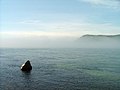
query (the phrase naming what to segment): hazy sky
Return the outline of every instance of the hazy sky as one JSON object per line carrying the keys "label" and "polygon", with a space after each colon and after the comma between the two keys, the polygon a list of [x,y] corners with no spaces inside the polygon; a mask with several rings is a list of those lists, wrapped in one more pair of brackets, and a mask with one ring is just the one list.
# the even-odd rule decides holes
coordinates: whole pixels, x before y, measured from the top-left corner
{"label": "hazy sky", "polygon": [[0,38],[2,43],[7,43],[11,40],[11,41],[15,39],[16,38],[20,38],[23,40],[27,37],[31,38],[46,37],[78,37],[84,34],[119,34],[120,32],[120,0],[0,0]]}

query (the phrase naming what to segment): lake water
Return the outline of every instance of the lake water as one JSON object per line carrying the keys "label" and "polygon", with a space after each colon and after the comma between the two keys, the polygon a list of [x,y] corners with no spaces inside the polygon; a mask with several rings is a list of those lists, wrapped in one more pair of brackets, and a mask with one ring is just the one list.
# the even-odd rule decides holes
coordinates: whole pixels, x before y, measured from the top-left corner
{"label": "lake water", "polygon": [[[60,48],[62,49],[0,49],[0,90],[120,90],[120,49],[85,49],[75,48],[77,49],[70,48],[65,49]],[[30,60],[33,67],[32,71],[27,73],[28,72],[23,72],[20,70],[20,66],[28,59]]]}

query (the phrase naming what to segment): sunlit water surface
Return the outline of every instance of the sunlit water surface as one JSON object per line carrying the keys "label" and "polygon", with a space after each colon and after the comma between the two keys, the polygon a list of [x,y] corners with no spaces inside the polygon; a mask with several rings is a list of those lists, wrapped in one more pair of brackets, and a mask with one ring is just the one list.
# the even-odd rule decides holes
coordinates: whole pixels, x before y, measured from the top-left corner
{"label": "sunlit water surface", "polygon": [[[0,90],[120,90],[120,49],[79,49],[81,48],[73,49],[67,49],[63,48],[65,49],[0,49]],[[20,70],[20,66],[28,59],[30,60],[33,67],[32,71],[30,72],[23,72]]]}

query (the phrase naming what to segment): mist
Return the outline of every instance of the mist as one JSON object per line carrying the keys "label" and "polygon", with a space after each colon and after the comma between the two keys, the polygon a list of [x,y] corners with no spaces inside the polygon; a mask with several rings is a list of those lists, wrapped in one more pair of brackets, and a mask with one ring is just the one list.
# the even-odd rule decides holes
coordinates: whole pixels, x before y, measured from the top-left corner
{"label": "mist", "polygon": [[35,36],[33,37],[13,37],[9,38],[11,37],[5,38],[1,38],[0,42],[0,44],[1,42],[0,47],[5,48],[67,48],[76,47],[75,44],[75,39],[77,38],[71,37],[59,37],[45,36]]}
{"label": "mist", "polygon": [[10,36],[6,37],[0,37],[0,48],[120,48],[120,40],[119,38],[115,38],[101,37],[92,37],[86,36],[80,37],[64,36],[30,36],[24,37],[26,36],[21,37],[23,36],[9,37]]}
{"label": "mist", "polygon": [[78,39],[79,43],[78,41],[79,47],[84,48],[120,48],[120,35],[84,35]]}

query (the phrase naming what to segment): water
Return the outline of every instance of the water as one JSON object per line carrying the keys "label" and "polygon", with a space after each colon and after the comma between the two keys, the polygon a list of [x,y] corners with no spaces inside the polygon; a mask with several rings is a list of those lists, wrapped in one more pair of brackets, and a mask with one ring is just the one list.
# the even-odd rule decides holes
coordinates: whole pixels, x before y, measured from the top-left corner
{"label": "water", "polygon": [[[0,90],[120,90],[120,49],[69,49],[71,48],[67,49],[63,48],[65,49],[0,49]],[[28,73],[27,72],[23,72],[20,70],[20,66],[28,59],[30,60],[33,67],[32,71]]]}

